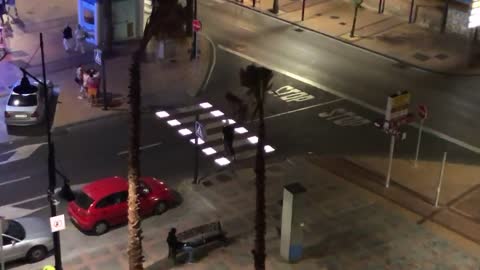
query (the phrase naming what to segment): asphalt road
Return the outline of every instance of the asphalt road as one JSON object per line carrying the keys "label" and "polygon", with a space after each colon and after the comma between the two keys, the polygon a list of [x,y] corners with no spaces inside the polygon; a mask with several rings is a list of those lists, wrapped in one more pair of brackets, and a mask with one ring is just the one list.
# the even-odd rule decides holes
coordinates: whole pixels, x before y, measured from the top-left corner
{"label": "asphalt road", "polygon": [[296,28],[291,25],[261,14],[247,10],[236,5],[213,0],[200,1],[199,15],[203,25],[203,31],[212,37],[217,44],[244,54],[254,59],[259,63],[275,69],[292,73],[319,84],[326,90],[340,92],[374,107],[380,112],[384,110],[387,96],[398,91],[407,90],[412,93],[412,109],[417,104],[427,104],[431,116],[426,122],[426,126],[476,147],[480,147],[480,140],[478,136],[479,126],[476,120],[480,112],[478,105],[480,98],[477,90],[479,77],[449,77],[425,72],[412,68],[401,68],[393,61],[310,31],[296,32]]}
{"label": "asphalt road", "polygon": [[[426,125],[475,144],[476,125],[472,124],[477,109],[474,105],[476,96],[465,89],[474,82],[474,78],[447,78],[410,69],[398,69],[392,62],[310,32],[296,33],[291,26],[262,15],[248,11],[227,3],[202,1],[200,13],[206,32],[219,47],[216,53],[218,60],[206,91],[200,99],[210,102],[229,116],[233,113],[223,97],[228,90],[240,95],[243,91],[239,85],[238,71],[252,62],[276,67],[273,85],[266,102],[267,131],[268,142],[278,150],[272,154],[272,158],[283,158],[296,154],[310,152],[335,155],[360,154],[387,155],[389,138],[372,125],[373,121],[382,117],[381,112],[376,112],[345,97],[345,93],[374,106],[383,107],[392,86],[398,87],[393,91],[411,88],[415,102],[425,102],[420,97],[429,97],[432,103],[427,102],[433,115]],[[55,133],[57,167],[68,177],[73,185],[85,183],[106,176],[126,174],[126,155],[121,153],[127,149],[127,127],[124,115],[78,125]],[[148,147],[142,153],[142,174],[155,176],[166,180],[172,187],[180,179],[191,178],[193,173],[193,147],[173,129],[154,116],[153,112],[145,112],[142,118],[144,130],[141,144]],[[46,165],[47,145],[40,145],[23,159],[0,164],[0,206],[10,205],[31,210],[46,205],[44,197],[25,203],[17,203],[45,194],[48,179]],[[430,134],[423,136],[421,157],[438,161],[444,151],[449,151],[449,161],[467,162],[471,163],[477,161],[474,153]],[[45,138],[37,136],[0,145],[0,163],[19,151],[19,147],[45,142]],[[411,159],[415,149],[417,128],[406,127],[407,139],[397,143],[396,155]],[[202,175],[218,169],[210,158],[202,158]],[[245,126],[251,131],[255,130],[255,121]],[[454,103],[458,103],[455,111],[445,111]],[[305,82],[304,78],[317,82],[316,86]],[[242,165],[252,165],[251,160],[246,160]],[[442,90],[445,86],[456,90]],[[59,187],[63,180],[58,176]],[[175,103],[168,108],[175,108]],[[162,98],[158,95],[159,104]]]}

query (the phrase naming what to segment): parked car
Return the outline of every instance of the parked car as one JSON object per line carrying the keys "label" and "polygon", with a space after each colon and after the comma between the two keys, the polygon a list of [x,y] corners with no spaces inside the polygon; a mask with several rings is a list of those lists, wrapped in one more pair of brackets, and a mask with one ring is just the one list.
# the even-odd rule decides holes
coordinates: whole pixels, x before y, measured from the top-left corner
{"label": "parked car", "polygon": [[[4,114],[5,118],[5,124],[10,125],[20,126],[35,125],[41,123],[45,117],[45,100],[44,92],[37,82],[31,83],[28,78],[24,78],[21,80],[14,84],[7,103]],[[53,85],[51,81],[47,81],[47,85],[48,89],[47,94],[50,96],[53,92]],[[29,84],[22,84],[22,80],[27,80]]]}
{"label": "parked car", "polygon": [[42,260],[46,257],[49,251],[53,249],[53,244],[52,235],[48,221],[39,218],[31,217],[24,217],[11,220],[6,220],[4,225],[2,234],[3,248],[3,254],[5,261],[10,261],[23,258],[32,263]]}
{"label": "parked car", "polygon": [[[127,206],[128,190],[128,181],[121,177],[115,176],[94,181],[84,186],[81,191],[75,194],[75,200],[68,203],[68,213],[73,223],[82,231],[92,231],[98,235],[106,233],[110,227],[127,222],[128,204]],[[152,177],[141,177],[139,180],[139,186],[140,216],[147,216],[153,214],[161,214],[167,210],[174,200],[173,196],[169,189],[164,182]]]}

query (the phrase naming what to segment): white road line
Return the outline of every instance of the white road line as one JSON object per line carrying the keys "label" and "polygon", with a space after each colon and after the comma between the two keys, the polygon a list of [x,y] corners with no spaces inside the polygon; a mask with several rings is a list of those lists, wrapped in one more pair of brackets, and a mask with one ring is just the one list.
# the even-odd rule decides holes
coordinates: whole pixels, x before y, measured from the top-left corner
{"label": "white road line", "polygon": [[9,184],[18,182],[26,180],[31,178],[30,176],[27,176],[19,178],[11,180],[10,180],[0,183],[0,186],[7,185]]}
{"label": "white road line", "polygon": [[215,44],[211,38],[207,35],[202,32],[198,32],[199,34],[203,36],[211,43],[213,50],[213,58],[211,67],[204,84],[202,87],[201,92],[204,92],[205,89],[208,84],[214,69],[216,64],[216,57],[217,59],[216,52],[216,48]]}
{"label": "white road line", "polygon": [[305,110],[330,104],[340,101],[345,100],[342,98],[339,98],[326,102],[314,105],[313,105],[298,109],[285,112],[273,115],[264,118],[267,119],[276,118],[276,117],[293,113]]}
{"label": "white road line", "polygon": [[[155,143],[139,147],[139,150],[143,150],[157,146],[162,144],[162,142],[157,142],[159,143]],[[123,155],[128,154],[128,150],[124,151],[122,151],[116,154],[119,156]]]}
{"label": "white road line", "polygon": [[[218,47],[223,50],[252,62],[256,63],[260,65],[297,80],[309,85],[313,86],[319,89],[347,100],[358,105],[383,115],[385,110],[369,104],[361,100],[332,89],[326,86],[311,80],[292,73],[288,71],[281,69],[265,63],[254,58],[244,54],[231,49],[219,44]],[[452,137],[446,134],[424,126],[424,131],[430,134],[466,149],[478,154],[480,154],[480,148],[467,143]],[[418,128],[420,126],[416,123],[412,123],[411,126]]]}

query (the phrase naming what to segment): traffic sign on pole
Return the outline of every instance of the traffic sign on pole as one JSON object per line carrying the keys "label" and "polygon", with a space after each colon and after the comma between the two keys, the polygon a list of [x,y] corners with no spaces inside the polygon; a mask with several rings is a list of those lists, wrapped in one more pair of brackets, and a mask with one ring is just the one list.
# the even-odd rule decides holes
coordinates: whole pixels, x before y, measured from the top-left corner
{"label": "traffic sign on pole", "polygon": [[51,231],[54,232],[60,231],[65,229],[65,218],[63,214],[62,215],[58,215],[53,217],[50,217],[50,221]]}
{"label": "traffic sign on pole", "polygon": [[201,25],[202,27],[201,21],[197,19],[194,19],[192,22],[192,26],[194,31],[197,32],[199,32],[201,29]]}
{"label": "traffic sign on pole", "polygon": [[94,58],[95,62],[99,65],[102,65],[102,50],[100,49],[94,49]]}
{"label": "traffic sign on pole", "polygon": [[195,132],[196,136],[200,138],[205,141],[207,136],[205,128],[200,122],[196,121],[195,124]]}
{"label": "traffic sign on pole", "polygon": [[419,118],[423,119],[422,120],[427,118],[428,114],[428,110],[426,105],[420,104],[417,109],[418,110],[418,114]]}

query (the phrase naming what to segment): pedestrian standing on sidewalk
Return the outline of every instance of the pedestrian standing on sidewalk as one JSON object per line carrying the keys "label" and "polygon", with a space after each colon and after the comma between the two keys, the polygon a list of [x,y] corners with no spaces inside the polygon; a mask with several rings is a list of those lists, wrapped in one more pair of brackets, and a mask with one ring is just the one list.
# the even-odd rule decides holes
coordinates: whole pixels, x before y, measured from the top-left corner
{"label": "pedestrian standing on sidewalk", "polygon": [[85,71],[82,65],[79,65],[76,70],[76,74],[75,81],[77,83],[80,88],[78,99],[82,99],[86,96],[85,95],[86,90],[84,86],[84,76],[86,72]]}
{"label": "pedestrian standing on sidewalk", "polygon": [[67,24],[65,28],[63,30],[63,45],[66,52],[70,51],[73,47],[73,35],[71,27]]}
{"label": "pedestrian standing on sidewalk", "polygon": [[176,260],[177,250],[182,250],[188,253],[188,258],[187,263],[193,263],[193,247],[190,246],[178,240],[176,236],[176,228],[172,228],[168,233],[167,242],[169,250],[168,257],[172,259],[174,263],[175,264],[176,264]]}
{"label": "pedestrian standing on sidewalk", "polygon": [[6,2],[7,8],[7,12],[6,10],[7,14],[11,17],[12,17],[14,16],[10,15],[10,10],[13,9],[15,13],[15,17],[19,18],[18,17],[18,11],[16,5],[16,1],[14,0],[7,0],[7,4]]}
{"label": "pedestrian standing on sidewalk", "polygon": [[86,32],[82,29],[81,25],[78,25],[76,30],[75,31],[74,36],[75,34],[75,40],[76,44],[75,47],[75,51],[81,50],[80,51],[83,55],[85,52],[85,41],[87,36]]}
{"label": "pedestrian standing on sidewalk", "polygon": [[88,72],[87,87],[87,91],[88,99],[90,103],[92,106],[97,103],[97,99],[98,85],[95,78],[94,79],[95,71],[92,69],[91,68]]}
{"label": "pedestrian standing on sidewalk", "polygon": [[222,129],[224,145],[224,151],[234,159],[232,160],[236,160],[235,151],[233,146],[234,136],[234,128],[233,124],[230,124],[228,119],[224,119],[224,125]]}
{"label": "pedestrian standing on sidewalk", "polygon": [[6,14],[6,8],[4,3],[3,0],[0,0],[0,19],[2,27],[4,23],[5,23],[3,15]]}

